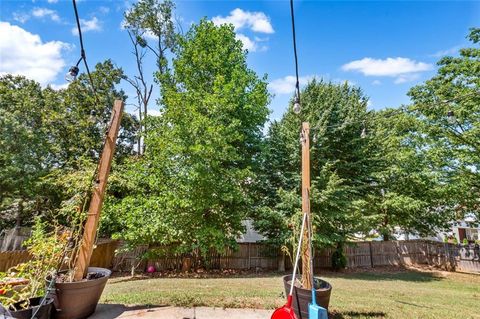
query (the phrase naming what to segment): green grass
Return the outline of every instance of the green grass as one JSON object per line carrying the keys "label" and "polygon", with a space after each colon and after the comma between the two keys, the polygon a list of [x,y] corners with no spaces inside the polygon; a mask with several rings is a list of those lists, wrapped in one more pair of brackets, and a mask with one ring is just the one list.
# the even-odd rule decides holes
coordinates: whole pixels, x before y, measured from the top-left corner
{"label": "green grass", "polygon": [[[438,318],[480,319],[480,276],[457,273],[414,271],[387,271],[344,273],[340,274],[325,272],[322,277],[331,283],[333,287],[330,305],[331,318],[393,318],[397,319],[410,318],[419,318],[423,319]],[[129,305],[141,305],[154,306],[167,305],[193,307],[191,306],[210,306],[230,308],[254,308],[273,309],[284,304],[285,300],[280,274],[262,275],[257,277],[249,275],[241,277],[217,278],[136,278],[120,277],[111,279],[104,292],[102,301],[108,303],[119,303]]]}

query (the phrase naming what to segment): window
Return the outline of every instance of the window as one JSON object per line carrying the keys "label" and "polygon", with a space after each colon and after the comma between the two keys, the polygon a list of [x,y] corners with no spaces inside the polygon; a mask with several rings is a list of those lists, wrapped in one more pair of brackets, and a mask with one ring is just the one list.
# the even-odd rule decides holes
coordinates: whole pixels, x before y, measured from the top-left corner
{"label": "window", "polygon": [[480,239],[479,235],[479,231],[478,229],[468,228],[466,230],[466,237],[468,240],[475,241]]}

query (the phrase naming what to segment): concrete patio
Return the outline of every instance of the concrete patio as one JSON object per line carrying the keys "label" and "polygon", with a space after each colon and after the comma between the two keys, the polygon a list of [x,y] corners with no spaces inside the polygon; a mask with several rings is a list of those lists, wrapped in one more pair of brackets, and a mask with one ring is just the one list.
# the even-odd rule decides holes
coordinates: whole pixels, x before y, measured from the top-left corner
{"label": "concrete patio", "polygon": [[249,309],[228,309],[204,307],[192,308],[185,308],[165,306],[166,307],[153,307],[149,308],[145,306],[136,306],[130,307],[118,304],[99,304],[96,312],[88,319],[103,319],[126,318],[136,318],[155,319],[159,318],[166,319],[244,319],[269,319],[273,311],[269,310]]}

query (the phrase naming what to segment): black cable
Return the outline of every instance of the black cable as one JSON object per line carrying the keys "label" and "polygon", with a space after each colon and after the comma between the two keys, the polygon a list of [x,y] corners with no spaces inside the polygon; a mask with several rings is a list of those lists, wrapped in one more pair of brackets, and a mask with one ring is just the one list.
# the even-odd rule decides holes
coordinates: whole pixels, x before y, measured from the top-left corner
{"label": "black cable", "polygon": [[295,61],[296,81],[296,86],[295,84],[296,90],[296,102],[300,103],[300,91],[299,82],[298,61],[297,54],[296,41],[295,22],[294,17],[294,13],[293,0],[290,0],[291,17],[292,25],[293,42],[294,54]]}
{"label": "black cable", "polygon": [[77,8],[76,4],[76,0],[72,0],[75,14],[77,27],[79,36],[81,51],[81,57],[77,63],[77,67],[79,63],[83,58],[84,63],[90,82],[95,99],[97,103],[99,103],[98,96],[97,98],[96,90],[89,68],[86,57],[86,55],[84,47],[82,34],[80,22]]}

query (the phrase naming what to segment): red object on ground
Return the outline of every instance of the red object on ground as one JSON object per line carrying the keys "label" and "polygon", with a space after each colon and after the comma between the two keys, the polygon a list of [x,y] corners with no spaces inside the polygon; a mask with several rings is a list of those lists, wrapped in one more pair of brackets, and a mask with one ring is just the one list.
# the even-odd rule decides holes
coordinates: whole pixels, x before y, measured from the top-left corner
{"label": "red object on ground", "polygon": [[6,292],[4,289],[0,289],[0,295],[4,295]]}
{"label": "red object on ground", "polygon": [[149,266],[147,269],[147,273],[154,273],[156,270],[154,266]]}
{"label": "red object on ground", "polygon": [[292,300],[292,295],[289,295],[287,301],[286,305],[282,307],[275,310],[271,317],[271,319],[297,319],[297,318],[292,307],[291,308]]}
{"label": "red object on ground", "polygon": [[296,272],[297,270],[302,242],[306,219],[307,217],[306,211],[303,215],[303,217],[300,235],[297,250],[293,271],[292,280],[290,291],[287,298],[287,303],[282,307],[275,310],[270,319],[297,319],[297,318],[292,307],[291,308],[292,302],[293,291],[295,284]]}

